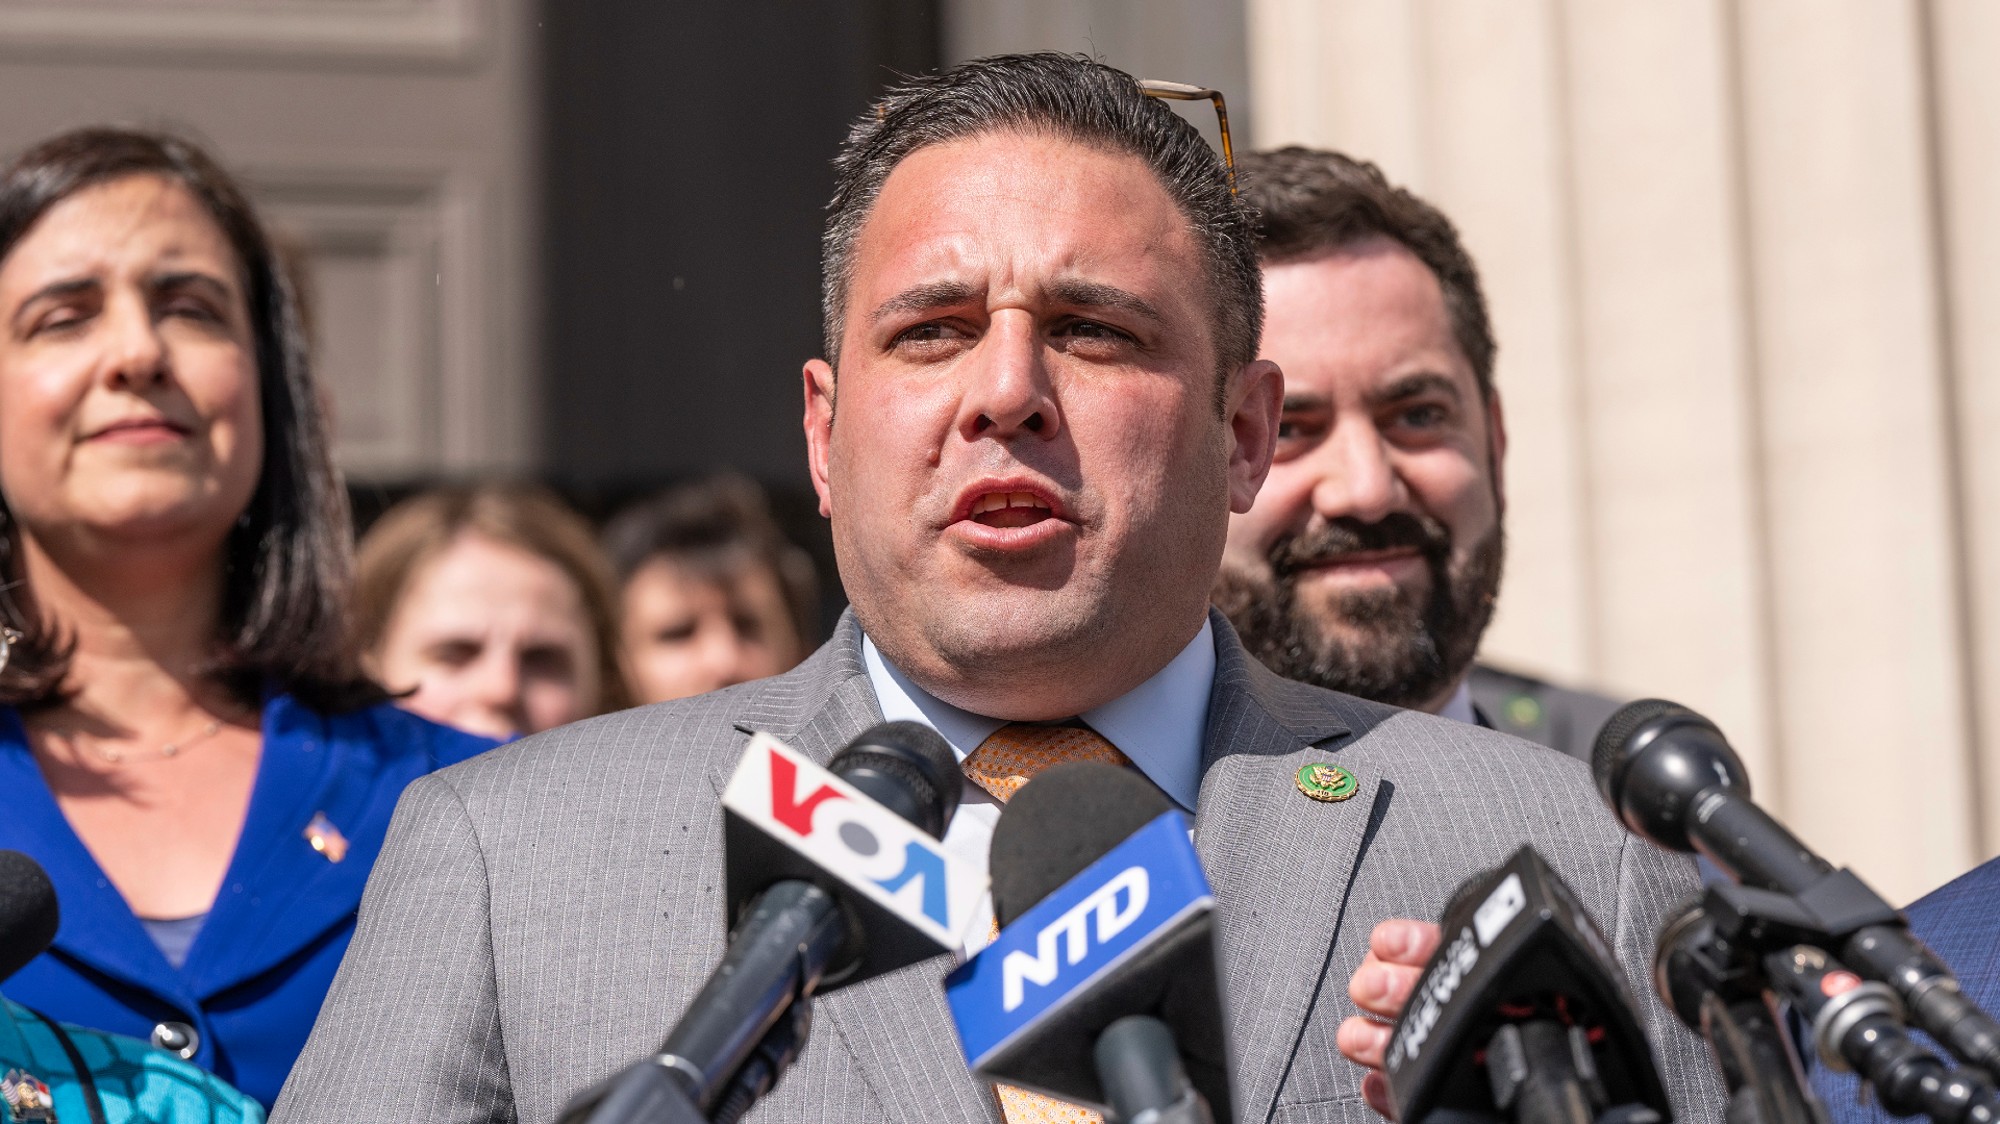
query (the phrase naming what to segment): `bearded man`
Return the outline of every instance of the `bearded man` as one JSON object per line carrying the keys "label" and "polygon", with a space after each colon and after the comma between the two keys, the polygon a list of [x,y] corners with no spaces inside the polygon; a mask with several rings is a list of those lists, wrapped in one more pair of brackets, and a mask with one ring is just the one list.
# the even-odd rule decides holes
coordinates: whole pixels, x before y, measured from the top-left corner
{"label": "bearded man", "polygon": [[1618,703],[1473,662],[1498,593],[1502,567],[1506,428],[1492,373],[1496,350],[1476,269],[1447,216],[1366,164],[1335,153],[1294,147],[1246,156],[1239,173],[1246,200],[1258,214],[1266,309],[1260,354],[1278,362],[1286,377],[1275,465],[1250,511],[1233,517],[1215,599],[1262,662],[1286,677],[1374,700],[1490,726],[1587,759],[1595,733]]}

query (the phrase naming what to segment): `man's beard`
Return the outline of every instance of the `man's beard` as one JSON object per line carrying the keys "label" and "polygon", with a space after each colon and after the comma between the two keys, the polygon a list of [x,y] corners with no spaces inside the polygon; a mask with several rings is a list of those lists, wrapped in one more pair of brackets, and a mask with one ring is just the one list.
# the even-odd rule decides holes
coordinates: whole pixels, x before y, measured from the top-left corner
{"label": "man's beard", "polygon": [[[1430,517],[1396,512],[1373,524],[1338,518],[1319,528],[1277,541],[1269,553],[1269,573],[1248,573],[1225,564],[1214,591],[1214,603],[1230,618],[1250,652],[1272,670],[1285,677],[1396,706],[1419,707],[1434,703],[1457,682],[1472,662],[1496,600],[1504,554],[1503,533],[1499,523],[1472,548],[1461,567],[1452,567],[1450,531]],[[1402,547],[1417,548],[1430,574],[1427,592],[1402,587],[1334,593],[1325,607],[1301,606],[1297,586],[1300,573],[1344,555]]]}

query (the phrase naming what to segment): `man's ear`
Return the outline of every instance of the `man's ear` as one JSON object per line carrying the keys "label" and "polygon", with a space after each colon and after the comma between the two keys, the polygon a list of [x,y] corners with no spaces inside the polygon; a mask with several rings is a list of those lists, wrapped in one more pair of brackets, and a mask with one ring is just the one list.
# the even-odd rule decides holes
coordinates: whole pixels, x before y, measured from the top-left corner
{"label": "man's ear", "polygon": [[809,469],[819,502],[819,511],[822,517],[831,518],[833,513],[833,500],[829,477],[830,440],[835,408],[835,374],[831,366],[822,359],[808,360],[803,369],[804,409],[803,425],[808,448]]}
{"label": "man's ear", "polygon": [[1231,510],[1238,515],[1249,511],[1273,462],[1283,400],[1283,375],[1276,362],[1260,359],[1243,366],[1232,378],[1226,405],[1231,444],[1228,472]]}
{"label": "man's ear", "polygon": [[1489,469],[1495,497],[1496,513],[1505,514],[1504,459],[1507,442],[1503,411],[1497,388],[1489,388],[1485,398],[1488,421],[1489,453]]}

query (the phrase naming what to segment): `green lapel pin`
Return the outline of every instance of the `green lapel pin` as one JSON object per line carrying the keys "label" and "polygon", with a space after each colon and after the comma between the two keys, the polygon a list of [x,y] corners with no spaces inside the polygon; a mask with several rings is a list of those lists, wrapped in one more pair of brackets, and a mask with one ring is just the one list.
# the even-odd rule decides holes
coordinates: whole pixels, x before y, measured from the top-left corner
{"label": "green lapel pin", "polygon": [[1339,766],[1320,763],[1310,763],[1301,768],[1296,777],[1296,786],[1301,793],[1314,800],[1324,802],[1338,802],[1347,800],[1358,791],[1358,782],[1352,773]]}

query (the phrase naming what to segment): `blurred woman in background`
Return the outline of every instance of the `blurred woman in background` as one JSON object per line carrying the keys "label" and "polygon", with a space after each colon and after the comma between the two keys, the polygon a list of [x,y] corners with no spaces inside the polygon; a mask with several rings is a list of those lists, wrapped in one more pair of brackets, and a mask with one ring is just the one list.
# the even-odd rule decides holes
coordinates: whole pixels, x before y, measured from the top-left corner
{"label": "blurred woman in background", "polygon": [[357,622],[368,668],[407,708],[436,721],[496,737],[528,734],[631,705],[616,646],[614,577],[587,523],[550,493],[526,486],[484,485],[436,490],[405,501],[384,514],[365,535],[359,549]]}
{"label": "blurred woman in background", "polygon": [[641,703],[675,699],[789,671],[810,652],[818,629],[818,587],[812,559],[778,529],[763,490],[746,478],[723,476],[674,488],[624,511],[609,526],[604,539],[622,578],[621,634],[626,663]]}
{"label": "blurred woman in background", "polygon": [[55,880],[63,919],[54,946],[8,982],[9,997],[65,1021],[146,1039],[216,1072],[268,1106],[304,1041],[352,932],[361,891],[401,789],[415,777],[492,745],[400,712],[364,676],[346,626],[351,552],[345,496],[334,469],[292,297],[257,218],[237,186],[196,146],[162,134],[92,128],[46,140],[0,171],[0,624],[18,634],[0,674],[0,845],[36,857]]}

